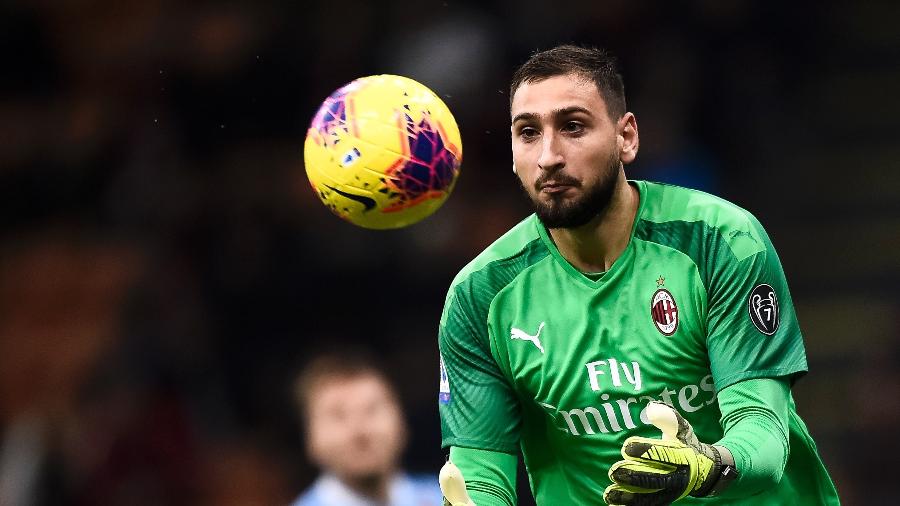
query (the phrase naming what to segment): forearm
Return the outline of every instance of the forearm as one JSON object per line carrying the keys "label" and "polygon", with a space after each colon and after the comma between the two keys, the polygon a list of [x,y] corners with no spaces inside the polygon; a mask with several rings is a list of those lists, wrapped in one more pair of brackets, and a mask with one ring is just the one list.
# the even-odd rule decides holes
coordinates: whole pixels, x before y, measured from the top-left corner
{"label": "forearm", "polygon": [[788,416],[790,397],[790,387],[787,379],[750,379],[730,386],[721,391],[718,396],[722,418],[721,422],[725,432],[724,437],[714,444],[727,448],[732,454],[740,476],[722,495],[728,497],[744,497],[756,494],[777,483],[781,480],[790,451],[788,439]]}
{"label": "forearm", "polygon": [[450,459],[460,470],[465,480],[467,489],[470,497],[476,506],[516,506],[516,487],[517,455],[501,452],[458,447],[452,446],[450,450]]}

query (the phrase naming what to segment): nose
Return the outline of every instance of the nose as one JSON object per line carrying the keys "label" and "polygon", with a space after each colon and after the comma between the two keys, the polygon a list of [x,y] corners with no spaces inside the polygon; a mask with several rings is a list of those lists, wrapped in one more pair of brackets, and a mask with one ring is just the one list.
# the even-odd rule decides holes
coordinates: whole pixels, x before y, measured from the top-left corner
{"label": "nose", "polygon": [[547,172],[551,172],[562,168],[566,164],[559,145],[558,136],[551,134],[545,134],[542,138],[542,143],[540,155],[537,163],[539,168]]}

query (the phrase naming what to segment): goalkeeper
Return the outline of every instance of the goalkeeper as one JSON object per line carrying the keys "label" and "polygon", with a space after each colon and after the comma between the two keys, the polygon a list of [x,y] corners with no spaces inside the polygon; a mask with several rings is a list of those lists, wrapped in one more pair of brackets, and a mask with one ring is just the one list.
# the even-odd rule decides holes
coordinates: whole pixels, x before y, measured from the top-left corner
{"label": "goalkeeper", "polygon": [[440,324],[441,376],[439,402],[444,447],[449,448],[449,462],[442,473],[445,497],[451,505],[515,505],[517,453],[522,452],[535,499],[540,506],[610,504],[839,504],[837,492],[795,407],[790,386],[808,370],[803,340],[780,261],[763,227],[750,213],[717,197],[684,188],[626,179],[623,166],[636,158],[640,139],[635,116],[626,109],[622,79],[606,51],[564,45],[533,55],[514,75],[511,88],[513,170],[536,211],[487,248],[457,275],[449,290]]}

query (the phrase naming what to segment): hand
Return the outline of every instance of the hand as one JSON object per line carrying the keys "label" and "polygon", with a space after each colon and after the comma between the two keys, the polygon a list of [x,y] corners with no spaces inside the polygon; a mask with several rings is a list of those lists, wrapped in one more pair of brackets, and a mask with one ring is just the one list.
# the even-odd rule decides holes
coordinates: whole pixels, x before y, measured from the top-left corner
{"label": "hand", "polygon": [[625,441],[621,452],[624,458],[609,469],[609,477],[614,483],[604,491],[604,500],[611,505],[623,505],[646,506],[667,505],[688,495],[703,497],[719,492],[737,476],[731,452],[724,448],[699,442],[690,424],[677,411],[665,404],[655,401],[648,404],[646,412],[650,422],[664,433],[662,439],[630,437]]}
{"label": "hand", "polygon": [[459,469],[448,459],[448,460],[441,469],[439,475],[439,484],[444,497],[444,506],[475,506],[469,497],[466,488],[465,481]]}

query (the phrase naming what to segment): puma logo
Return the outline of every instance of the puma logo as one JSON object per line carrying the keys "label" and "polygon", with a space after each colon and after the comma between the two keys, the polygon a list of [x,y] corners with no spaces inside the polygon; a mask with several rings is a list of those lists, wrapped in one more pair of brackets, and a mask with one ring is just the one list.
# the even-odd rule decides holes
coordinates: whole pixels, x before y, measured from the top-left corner
{"label": "puma logo", "polygon": [[539,336],[545,325],[545,322],[541,322],[535,335],[530,335],[520,329],[516,328],[512,328],[510,338],[515,339],[523,340],[532,342],[540,351],[543,355],[544,349],[539,339]]}

